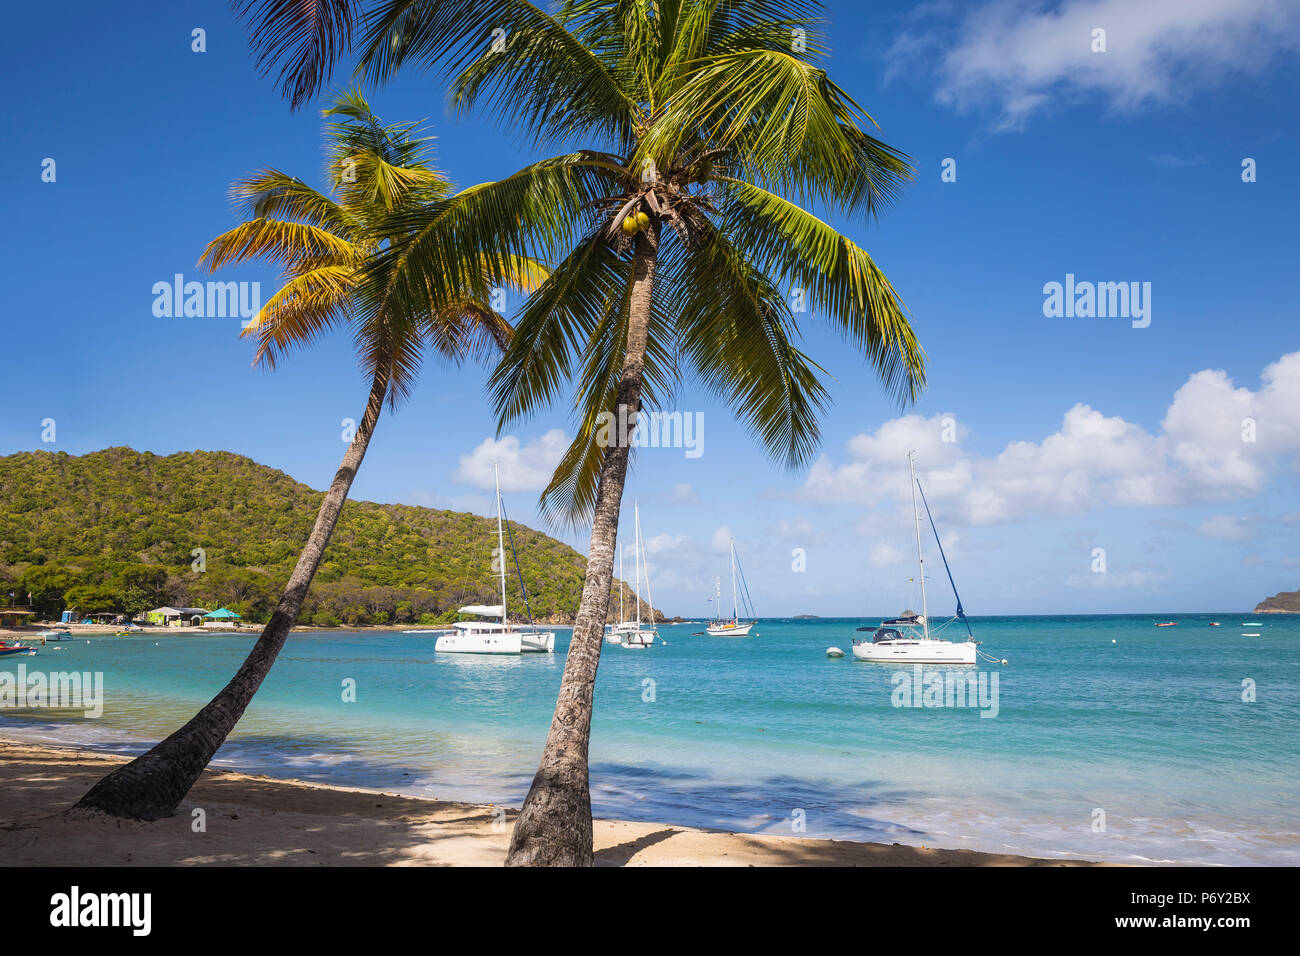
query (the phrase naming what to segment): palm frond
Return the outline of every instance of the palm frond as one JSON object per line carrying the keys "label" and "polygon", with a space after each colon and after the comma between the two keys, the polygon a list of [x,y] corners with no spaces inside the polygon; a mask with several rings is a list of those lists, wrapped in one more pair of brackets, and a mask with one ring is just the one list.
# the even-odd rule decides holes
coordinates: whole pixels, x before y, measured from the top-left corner
{"label": "palm frond", "polygon": [[232,4],[239,18],[245,22],[250,32],[250,44],[256,53],[258,70],[265,77],[278,67],[282,96],[290,100],[291,109],[297,109],[314,97],[329,76],[335,64],[349,49],[353,32],[359,17],[360,0],[234,0]]}

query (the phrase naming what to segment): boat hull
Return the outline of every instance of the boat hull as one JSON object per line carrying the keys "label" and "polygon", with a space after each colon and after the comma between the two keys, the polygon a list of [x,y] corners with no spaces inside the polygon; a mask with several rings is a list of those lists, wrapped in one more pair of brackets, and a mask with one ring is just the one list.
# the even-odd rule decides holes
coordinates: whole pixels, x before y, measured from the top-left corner
{"label": "boat hull", "polygon": [[620,646],[633,649],[645,649],[653,646],[658,635],[656,631],[640,631],[638,632],[632,632],[621,635]]}
{"label": "boat hull", "polygon": [[728,637],[741,637],[748,636],[756,622],[734,624],[714,625],[706,626],[706,633],[711,636]]}
{"label": "boat hull", "polygon": [[551,632],[526,632],[521,635],[521,653],[554,653],[555,634]]}
{"label": "boat hull", "polygon": [[913,641],[891,641],[876,643],[854,643],[853,654],[856,659],[882,663],[922,663],[975,664],[977,660],[977,645],[973,642],[958,643],[934,640],[917,640]]}

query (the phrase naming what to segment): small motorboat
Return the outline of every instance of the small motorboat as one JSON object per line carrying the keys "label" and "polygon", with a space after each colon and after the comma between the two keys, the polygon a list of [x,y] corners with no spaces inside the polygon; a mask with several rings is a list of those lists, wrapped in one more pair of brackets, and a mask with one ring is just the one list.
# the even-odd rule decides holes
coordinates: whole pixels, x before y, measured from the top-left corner
{"label": "small motorboat", "polygon": [[1159,627],[1166,627],[1177,626],[1177,622],[1156,622],[1154,626]]}
{"label": "small motorboat", "polygon": [[0,643],[0,657],[17,656],[34,656],[37,649],[23,645],[9,645]]}
{"label": "small motorboat", "polygon": [[46,630],[37,635],[40,640],[44,643],[73,640],[70,632],[65,630],[61,631],[51,630]]}
{"label": "small motorboat", "polygon": [[1214,627],[1216,627],[1221,626],[1221,622],[1214,621],[1209,623],[1209,626]]}
{"label": "small motorboat", "polygon": [[845,655],[843,650],[837,647],[832,646],[827,649],[826,654],[828,658],[843,658]]}
{"label": "small motorboat", "polygon": [[135,625],[127,624],[113,635],[119,637],[135,636],[143,633],[144,629]]}

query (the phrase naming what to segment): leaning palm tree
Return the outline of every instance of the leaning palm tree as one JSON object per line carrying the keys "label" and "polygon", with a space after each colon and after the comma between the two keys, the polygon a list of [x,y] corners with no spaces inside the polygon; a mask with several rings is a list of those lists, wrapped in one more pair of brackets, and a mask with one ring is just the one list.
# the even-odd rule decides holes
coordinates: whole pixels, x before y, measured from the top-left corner
{"label": "leaning palm tree", "polygon": [[542,496],[542,511],[552,518],[591,523],[588,568],[554,715],[541,761],[512,836],[509,865],[587,865],[593,860],[588,765],[592,709],[630,442],[609,424],[665,404],[688,381],[724,399],[777,459],[794,468],[807,463],[819,444],[818,417],[828,398],[815,364],[796,346],[801,305],[843,335],[900,403],[913,400],[924,382],[924,359],[900,299],[870,255],[826,220],[832,216],[871,218],[892,201],[912,172],[903,156],[871,134],[875,123],[821,68],[823,22],[818,4],[801,0],[569,0],[551,14],[524,0],[381,0],[368,14],[360,69],[379,82],[407,63],[447,73],[455,107],[485,107],[542,145],[566,149],[503,179],[395,217],[402,235],[377,258],[390,298],[418,300],[429,276],[447,272],[440,237],[448,230],[473,247],[539,255],[555,267],[516,316],[516,332],[490,383],[501,428],[524,421],[572,390],[576,437]]}
{"label": "leaning palm tree", "polygon": [[[430,277],[423,299],[408,297],[402,309],[379,305],[362,314],[354,304],[368,293],[366,263],[392,239],[385,226],[391,214],[448,198],[449,184],[429,164],[429,140],[415,135],[416,124],[383,126],[359,93],[347,92],[323,115],[336,119],[328,124],[330,196],[283,172],[266,168],[233,185],[232,194],[252,218],[210,242],[199,263],[211,270],[257,258],[280,265],[284,282],[242,334],[257,338],[256,362],[272,369],[283,352],[306,345],[332,331],[350,325],[362,367],[372,382],[364,413],[320,508],[314,526],[269,623],[232,680],[194,718],[151,750],[100,780],[77,804],[128,818],[150,820],[171,814],[233,729],[270,670],[299,613],[386,401],[393,407],[408,394],[427,348],[453,361],[507,344],[511,328],[487,303],[499,282],[530,289],[544,274],[531,262],[470,254],[458,287],[451,291]],[[382,290],[368,290],[372,298],[383,298]]]}

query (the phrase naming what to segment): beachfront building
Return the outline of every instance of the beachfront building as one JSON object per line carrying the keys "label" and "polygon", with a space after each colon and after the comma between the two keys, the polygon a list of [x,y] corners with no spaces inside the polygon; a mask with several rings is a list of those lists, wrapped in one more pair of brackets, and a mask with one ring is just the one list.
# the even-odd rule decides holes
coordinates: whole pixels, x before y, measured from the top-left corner
{"label": "beachfront building", "polygon": [[12,608],[0,609],[0,628],[10,629],[20,627],[30,622],[35,616],[36,612],[29,610]]}
{"label": "beachfront building", "polygon": [[236,623],[241,617],[238,613],[231,611],[227,608],[223,607],[205,614],[203,620],[203,626],[207,628],[230,629],[237,627]]}
{"label": "beachfront building", "polygon": [[196,608],[163,606],[146,612],[145,619],[147,623],[171,626],[193,626],[197,627],[202,625],[204,616],[208,613],[206,609]]}

